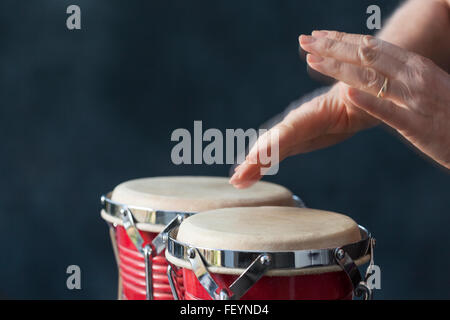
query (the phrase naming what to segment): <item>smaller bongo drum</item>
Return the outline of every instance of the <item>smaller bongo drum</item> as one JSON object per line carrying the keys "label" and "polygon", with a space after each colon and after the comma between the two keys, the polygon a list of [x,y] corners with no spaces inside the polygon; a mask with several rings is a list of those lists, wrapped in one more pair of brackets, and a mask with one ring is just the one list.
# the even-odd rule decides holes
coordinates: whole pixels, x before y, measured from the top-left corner
{"label": "smaller bongo drum", "polygon": [[[110,234],[119,270],[119,299],[173,299],[172,293],[167,275],[167,261],[163,254],[168,230],[179,224],[185,217],[197,212],[228,207],[245,206],[286,206],[303,205],[300,199],[293,197],[292,193],[284,187],[269,182],[259,182],[249,189],[243,190],[237,190],[230,185],[227,178],[211,177],[186,177],[159,177],[130,180],[119,185],[110,193],[102,197],[102,217],[110,224]],[[183,283],[180,278],[177,285],[182,290]]]}
{"label": "smaller bongo drum", "polygon": [[[367,299],[371,299],[371,290],[366,283],[367,275],[362,279],[358,267],[372,259],[374,240],[365,228],[359,226],[350,218],[341,214],[325,211],[304,208],[284,207],[255,207],[253,208],[232,208],[211,210],[188,217],[177,227],[169,231],[166,252],[166,256],[169,263],[169,279],[175,298],[188,300],[209,299],[286,300],[315,299],[352,299],[354,295]],[[180,291],[180,274],[184,289]]]}

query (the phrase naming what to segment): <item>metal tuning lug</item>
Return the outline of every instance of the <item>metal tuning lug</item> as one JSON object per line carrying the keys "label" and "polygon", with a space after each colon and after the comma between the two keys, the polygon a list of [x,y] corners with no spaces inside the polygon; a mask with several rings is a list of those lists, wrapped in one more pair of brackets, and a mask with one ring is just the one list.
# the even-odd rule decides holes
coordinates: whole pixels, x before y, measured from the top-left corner
{"label": "metal tuning lug", "polygon": [[185,215],[180,213],[179,215],[178,215],[170,221],[162,231],[153,239],[152,244],[152,245],[155,250],[155,255],[159,255],[165,248],[165,245],[167,241],[167,237],[169,232],[173,229],[179,226],[186,216]]}
{"label": "metal tuning lug", "polygon": [[152,268],[152,251],[151,247],[148,243],[143,249],[145,262],[145,271],[146,291],[146,299],[149,300],[153,300],[153,289]]}
{"label": "metal tuning lug", "polygon": [[266,254],[260,254],[240,276],[232,284],[229,289],[233,293],[230,299],[234,300],[238,300],[265,274],[271,267],[272,263],[270,255]]}
{"label": "metal tuning lug", "polygon": [[373,291],[369,287],[365,281],[361,281],[355,289],[354,292],[357,297],[362,297],[363,300],[372,300],[373,298]]}
{"label": "metal tuning lug", "polygon": [[218,300],[223,298],[222,294],[216,294],[219,287],[208,271],[206,267],[198,250],[194,248],[187,248],[187,255],[193,271],[201,284],[208,293],[213,300]]}
{"label": "metal tuning lug", "polygon": [[369,243],[370,253],[370,261],[368,266],[366,270],[365,276],[365,280],[366,282],[371,273],[374,265],[374,249],[376,242],[375,238],[371,238]]}
{"label": "metal tuning lug", "polygon": [[141,235],[135,224],[134,218],[132,212],[128,208],[124,207],[120,211],[122,218],[122,222],[128,236],[135,246],[138,251],[144,256],[145,268],[146,292],[146,297],[148,301],[153,299],[152,270],[152,257],[153,251],[150,244],[144,245],[144,240]]}
{"label": "metal tuning lug", "polygon": [[334,258],[337,263],[347,275],[352,283],[354,290],[354,294],[358,297],[363,296],[363,299],[371,299],[372,295],[371,290],[363,280],[357,266],[353,260],[350,256],[344,249],[340,248],[336,248],[334,251]]}
{"label": "metal tuning lug", "polygon": [[169,262],[167,269],[167,274],[169,283],[174,300],[179,300],[178,292],[176,286],[176,280],[174,276],[174,272],[171,264]]}
{"label": "metal tuning lug", "polygon": [[370,287],[367,282],[372,272],[374,264],[374,249],[376,242],[375,238],[370,238],[369,244],[370,252],[370,261],[365,274],[364,280],[360,282],[355,290],[355,295],[359,297],[362,297],[363,300],[372,300],[373,298],[373,291]]}
{"label": "metal tuning lug", "polygon": [[124,227],[126,231],[128,236],[135,246],[138,251],[142,254],[144,255],[143,247],[144,241],[135,224],[135,221],[132,213],[129,209],[125,207],[121,209],[121,215],[123,226]]}

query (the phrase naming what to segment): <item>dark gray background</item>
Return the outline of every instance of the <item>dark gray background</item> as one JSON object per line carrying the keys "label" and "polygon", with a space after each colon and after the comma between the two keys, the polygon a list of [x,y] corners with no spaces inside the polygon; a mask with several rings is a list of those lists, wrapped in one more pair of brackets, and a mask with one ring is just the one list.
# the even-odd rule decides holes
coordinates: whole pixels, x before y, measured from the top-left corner
{"label": "dark gray background", "polygon": [[[116,298],[116,269],[106,227],[99,215],[99,196],[124,180],[145,176],[198,174],[207,175],[228,175],[228,166],[172,165],[170,133],[177,128],[193,129],[193,120],[202,120],[204,128],[253,128],[280,111],[293,100],[321,85],[308,77],[304,62],[299,59],[297,40],[298,34],[324,28],[367,34],[365,10],[369,4],[379,4],[384,22],[399,1],[255,1],[193,1],[45,0],[35,1],[1,0],[0,5],[0,129],[2,142],[0,146],[0,297],[5,298]],[[413,151],[392,134],[381,128],[360,133],[345,143],[323,150],[292,158],[283,162],[278,175],[266,179],[285,185],[304,198],[309,206],[346,213],[371,230],[377,238],[376,259],[382,270],[382,290],[376,293],[377,298],[450,298],[450,255],[448,251],[450,216],[450,176]],[[82,31],[70,31],[65,28],[66,9],[69,4],[79,4],[82,11]],[[66,266],[78,264],[82,271],[82,291],[69,291],[66,287]]]}

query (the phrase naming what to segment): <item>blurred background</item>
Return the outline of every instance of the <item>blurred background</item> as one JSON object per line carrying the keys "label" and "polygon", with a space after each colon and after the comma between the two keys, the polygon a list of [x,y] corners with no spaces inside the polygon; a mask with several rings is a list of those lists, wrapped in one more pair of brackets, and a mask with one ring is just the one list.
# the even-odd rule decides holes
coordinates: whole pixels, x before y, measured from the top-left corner
{"label": "blurred background", "polygon": [[[178,127],[193,130],[193,120],[203,120],[203,128],[255,128],[282,110],[292,101],[323,85],[308,77],[305,63],[299,58],[297,36],[315,29],[331,29],[366,34],[367,5],[380,5],[383,23],[400,1],[331,1],[257,0],[199,1],[167,0],[163,1],[77,0],[1,0],[0,5],[0,170],[0,298],[49,299],[114,299],[116,295],[117,273],[106,224],[100,217],[100,196],[121,182],[134,178],[165,175],[228,175],[229,166],[211,165],[173,165],[169,154],[175,143],[170,141],[171,132]],[[302,197],[310,207],[345,213],[371,230],[377,239],[375,261],[381,268],[382,289],[375,292],[375,298],[397,299],[418,298],[450,298],[450,254],[448,249],[450,217],[450,176],[408,147],[397,137],[383,128],[376,128],[361,133],[337,146],[288,159],[281,164],[279,174],[266,179],[286,186]],[[71,3],[81,7],[82,30],[70,31],[66,28],[66,9]],[[68,290],[66,268],[73,263],[81,268],[81,290]]]}

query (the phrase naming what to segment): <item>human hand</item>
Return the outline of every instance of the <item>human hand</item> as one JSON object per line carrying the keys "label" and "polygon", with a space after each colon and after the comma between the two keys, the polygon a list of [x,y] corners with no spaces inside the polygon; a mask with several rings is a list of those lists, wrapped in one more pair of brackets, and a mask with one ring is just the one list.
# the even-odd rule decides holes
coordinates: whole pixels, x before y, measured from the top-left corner
{"label": "human hand", "polygon": [[245,161],[236,168],[233,177],[229,180],[236,188],[246,188],[253,184],[261,178],[261,168],[265,166],[261,164],[259,155],[270,151],[273,142],[270,138],[275,129],[278,134],[278,157],[280,161],[289,156],[308,152],[335,144],[351,136],[358,131],[376,125],[378,121],[359,108],[354,106],[345,96],[347,86],[342,83],[337,83],[330,90],[293,110],[279,123],[259,138],[257,143],[251,149]]}
{"label": "human hand", "polygon": [[[445,167],[450,169],[450,76],[428,59],[391,44],[370,36],[348,34],[331,31],[316,31],[310,36],[300,36],[301,47],[308,52],[307,61],[310,67],[317,71],[341,81],[328,93],[291,112],[281,123],[273,128],[279,131],[279,147],[280,161],[286,157],[297,153],[310,151],[336,143],[348,137],[355,132],[375,124],[374,118],[378,119],[395,129],[421,151]],[[251,150],[245,162],[237,167],[230,183],[239,188],[246,188],[261,178],[258,157],[262,146],[271,147],[264,134]],[[385,77],[389,78],[382,98],[376,98],[385,82]]]}
{"label": "human hand", "polygon": [[[446,168],[450,168],[450,75],[439,67],[432,61],[424,57],[374,37],[366,35],[349,34],[332,31],[316,31],[310,36],[301,36],[300,41],[302,48],[308,52],[307,61],[310,67],[320,72],[343,82],[350,86],[347,90],[346,95],[353,104],[392,127],[415,147]],[[388,82],[385,91],[381,92],[386,78]]]}

